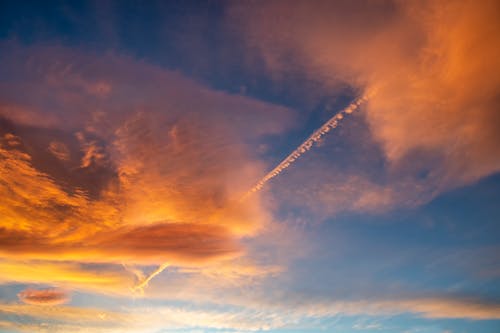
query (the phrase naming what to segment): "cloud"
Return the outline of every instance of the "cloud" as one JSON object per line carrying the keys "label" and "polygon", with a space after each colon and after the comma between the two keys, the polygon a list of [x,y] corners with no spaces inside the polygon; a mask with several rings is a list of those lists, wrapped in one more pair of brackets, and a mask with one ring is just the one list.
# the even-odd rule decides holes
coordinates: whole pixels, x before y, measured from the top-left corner
{"label": "cloud", "polygon": [[111,265],[91,265],[73,262],[50,261],[28,260],[0,260],[0,283],[5,284],[18,283],[31,285],[36,284],[51,284],[56,285],[68,290],[76,290],[106,294],[130,294],[130,288],[134,285],[135,281],[133,276],[124,272],[121,266]]}
{"label": "cloud", "polygon": [[405,313],[411,313],[417,316],[426,318],[443,319],[458,318],[476,320],[500,319],[500,306],[494,302],[493,304],[479,300],[456,299],[450,298],[416,298],[414,299],[388,300],[373,300],[326,302],[323,304],[306,305],[303,311],[307,311],[312,316],[331,316],[339,314],[350,315],[358,315],[363,314],[375,316],[386,315],[393,315]]}
{"label": "cloud", "polygon": [[[215,223],[159,222],[154,220],[146,225],[120,225],[120,203],[115,204],[117,194],[112,193],[109,199],[102,193],[99,201],[90,201],[82,190],[70,195],[47,175],[36,170],[31,164],[31,159],[29,155],[11,147],[0,149],[3,179],[8,185],[1,188],[7,198],[2,205],[4,213],[0,235],[2,242],[0,252],[8,256],[18,256],[31,259],[68,260],[93,261],[97,262],[106,261],[119,262],[125,260],[152,263],[165,261],[184,262],[233,255],[240,251],[228,229]],[[94,220],[94,224],[85,223],[85,220]],[[41,224],[36,221],[46,221]]]}
{"label": "cloud", "polygon": [[19,299],[25,303],[35,305],[50,305],[48,306],[66,304],[69,300],[69,294],[65,291],[58,289],[43,289],[39,290],[35,289],[26,289],[17,294]]}
{"label": "cloud", "polygon": [[68,147],[63,143],[58,141],[54,141],[52,142],[51,142],[48,148],[48,149],[54,156],[63,161],[66,161],[70,159]]}
{"label": "cloud", "polygon": [[[63,305],[57,307],[56,312],[53,307],[25,304],[2,303],[0,306],[0,312],[4,315],[7,320],[0,323],[3,327],[14,328],[17,330],[31,332],[35,331],[48,332],[65,332],[69,331],[84,332],[116,332],[117,327],[126,331],[128,325],[132,325],[133,321],[123,313],[115,311],[107,311],[102,309],[78,307]],[[22,317],[31,319],[28,321],[8,320],[12,315],[18,318]]]}
{"label": "cloud", "polygon": [[174,72],[113,54],[97,55],[61,47],[36,45],[25,47],[12,42],[0,44],[2,51],[0,107],[0,194],[5,198],[0,205],[0,255],[12,262],[21,260],[74,261],[80,262],[158,264],[165,262],[190,267],[233,258],[246,253],[240,238],[253,236],[271,220],[270,211],[257,196],[241,205],[235,201],[262,172],[262,164],[254,157],[249,145],[266,135],[277,134],[293,125],[294,114],[288,109],[241,96],[215,91]]}
{"label": "cloud", "polygon": [[[284,208],[291,206],[302,208],[307,215],[303,218],[310,220],[312,215],[316,219],[323,220],[340,213],[353,212],[376,214],[380,214],[396,208],[410,208],[426,203],[436,195],[431,184],[412,177],[397,177],[393,175],[379,177],[355,170],[344,170],[333,163],[326,161],[319,156],[314,156],[309,161],[305,161],[297,170],[291,170],[287,176],[287,183],[279,183],[273,191],[274,195],[280,198],[280,205]],[[296,210],[294,214],[300,211]]]}
{"label": "cloud", "polygon": [[[500,49],[496,40],[500,27],[495,17],[499,9],[497,1],[376,1],[364,3],[322,1],[318,2],[297,1],[292,5],[284,1],[271,1],[264,4],[236,3],[228,13],[232,28],[240,31],[246,40],[248,51],[264,60],[268,69],[279,78],[284,73],[299,71],[322,85],[325,95],[331,95],[339,86],[346,85],[361,93],[375,87],[379,92],[366,104],[365,113],[373,138],[382,148],[390,168],[408,167],[414,161],[419,161],[418,166],[427,170],[432,167],[428,174],[437,192],[470,183],[500,170],[500,153],[498,149],[500,120],[496,111],[499,107]],[[423,171],[409,168],[409,173]]]}
{"label": "cloud", "polygon": [[[102,310],[91,308],[79,308],[68,306],[58,307],[58,311],[51,311],[50,307],[43,307],[34,305],[0,304],[0,313],[7,315],[26,316],[31,318],[30,323],[40,324],[48,321],[53,323],[46,328],[57,331],[64,328],[81,327],[78,323],[95,331],[155,332],[165,328],[176,329],[192,329],[202,327],[206,328],[236,330],[246,332],[285,328],[316,327],[321,319],[343,316],[353,317],[360,316],[390,316],[402,314],[412,314],[416,317],[450,319],[489,320],[500,318],[500,308],[498,304],[475,300],[444,298],[408,298],[389,300],[356,300],[306,301],[302,299],[296,302],[292,300],[282,304],[275,300],[270,303],[261,302],[247,303],[246,306],[226,305],[223,310],[212,304],[198,304],[194,306],[177,307],[169,306],[146,307],[142,306],[126,307],[122,306],[119,310]],[[7,321],[4,326],[9,326]]]}

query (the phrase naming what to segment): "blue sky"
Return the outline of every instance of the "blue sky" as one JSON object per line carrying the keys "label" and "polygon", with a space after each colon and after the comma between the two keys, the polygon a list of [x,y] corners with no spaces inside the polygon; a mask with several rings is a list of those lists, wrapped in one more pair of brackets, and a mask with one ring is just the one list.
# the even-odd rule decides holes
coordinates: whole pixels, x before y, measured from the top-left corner
{"label": "blue sky", "polygon": [[[300,1],[48,1],[3,1],[0,6],[0,218],[0,332],[226,332],[390,332],[423,333],[498,332],[500,328],[500,264],[499,249],[500,187],[499,46],[496,2]],[[327,129],[311,139],[307,138],[319,128]]]}

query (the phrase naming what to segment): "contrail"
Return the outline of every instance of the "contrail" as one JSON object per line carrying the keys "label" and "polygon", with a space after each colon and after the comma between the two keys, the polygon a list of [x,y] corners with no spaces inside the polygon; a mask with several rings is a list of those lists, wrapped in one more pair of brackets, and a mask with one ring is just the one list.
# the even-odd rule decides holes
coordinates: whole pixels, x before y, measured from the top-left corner
{"label": "contrail", "polygon": [[142,280],[139,284],[133,287],[134,292],[135,291],[139,290],[141,293],[142,295],[144,292],[144,288],[148,286],[149,281],[157,275],[159,274],[169,266],[169,263],[165,263],[161,265],[146,278]]}
{"label": "contrail", "polygon": [[375,94],[375,90],[367,93],[353,102],[348,106],[333,116],[325,123],[321,127],[315,131],[298,147],[273,169],[260,180],[255,186],[245,193],[240,200],[241,201],[250,195],[258,191],[270,180],[278,175],[293,163],[302,155],[309,150],[310,150],[314,143],[319,141],[322,137],[332,129],[336,128],[338,124],[346,115],[351,113],[358,109],[361,104],[365,102]]}

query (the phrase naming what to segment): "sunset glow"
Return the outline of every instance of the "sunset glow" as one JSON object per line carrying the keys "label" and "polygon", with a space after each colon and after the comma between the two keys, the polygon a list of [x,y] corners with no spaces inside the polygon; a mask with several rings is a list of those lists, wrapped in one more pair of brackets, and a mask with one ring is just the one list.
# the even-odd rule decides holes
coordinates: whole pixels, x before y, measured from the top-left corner
{"label": "sunset glow", "polygon": [[0,332],[179,333],[246,333],[250,332],[301,333],[337,332],[440,333],[500,333],[500,1],[490,0],[378,1],[308,0],[177,1],[0,1]]}

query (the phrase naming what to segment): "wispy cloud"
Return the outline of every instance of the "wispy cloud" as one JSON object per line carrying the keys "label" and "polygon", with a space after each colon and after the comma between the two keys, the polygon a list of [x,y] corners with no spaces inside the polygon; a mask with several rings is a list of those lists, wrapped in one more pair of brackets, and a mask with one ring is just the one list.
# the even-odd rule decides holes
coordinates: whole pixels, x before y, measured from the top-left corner
{"label": "wispy cloud", "polygon": [[390,316],[402,314],[412,314],[417,317],[432,318],[460,318],[474,320],[487,320],[500,318],[500,305],[476,300],[441,298],[416,298],[414,299],[341,301],[309,302],[303,300],[297,303],[291,302],[284,304],[274,301],[268,304],[255,302],[255,308],[249,307],[227,306],[223,309],[209,308],[203,306],[175,307],[168,306],[144,307],[125,307],[116,311],[60,306],[56,312],[50,308],[31,305],[0,304],[0,312],[6,314],[15,314],[21,316],[28,316],[39,322],[50,320],[55,322],[53,329],[73,326],[76,322],[85,326],[95,331],[153,332],[166,327],[173,329],[191,329],[200,328],[236,330],[246,332],[284,328],[297,328],[306,323],[312,328],[317,319],[344,316]]}

